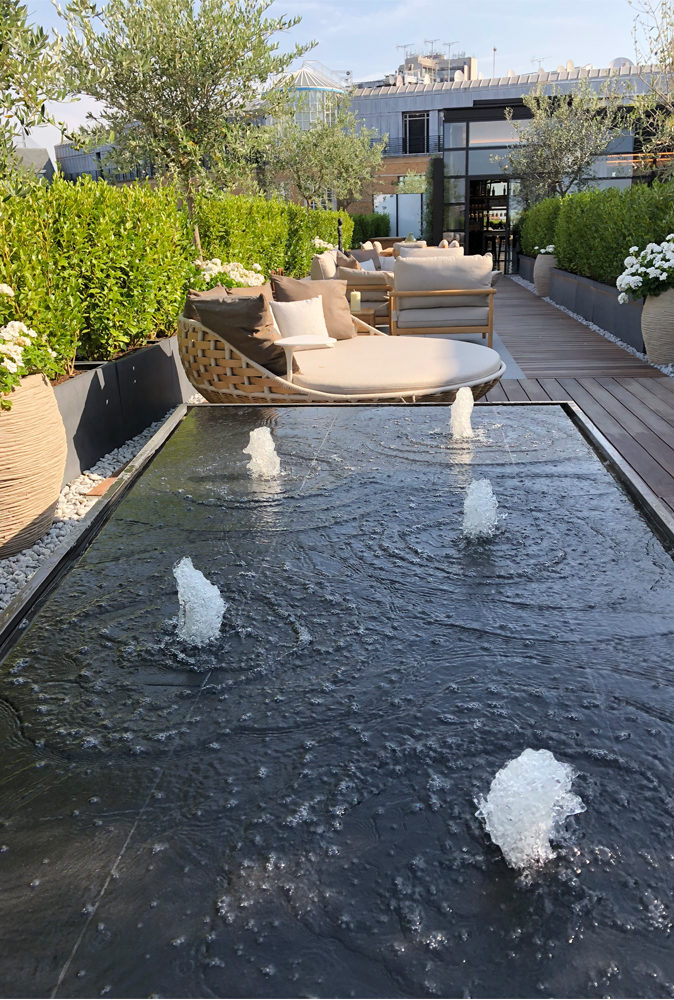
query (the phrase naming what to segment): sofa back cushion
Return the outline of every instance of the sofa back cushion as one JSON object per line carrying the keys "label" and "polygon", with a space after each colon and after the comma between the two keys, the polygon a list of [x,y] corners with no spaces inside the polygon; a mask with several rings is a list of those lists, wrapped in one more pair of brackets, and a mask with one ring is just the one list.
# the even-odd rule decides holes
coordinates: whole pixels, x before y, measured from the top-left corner
{"label": "sofa back cushion", "polygon": [[377,270],[381,270],[381,265],[378,253],[373,249],[366,250],[360,249],[362,250],[351,250],[349,255],[361,263],[365,260],[372,260],[374,263]]}
{"label": "sofa back cushion", "polygon": [[273,321],[267,299],[260,291],[256,296],[229,295],[203,297],[192,302],[199,322],[251,360],[277,375],[285,376],[288,370],[284,350],[275,344],[280,338]]}
{"label": "sofa back cushion", "polygon": [[360,290],[363,301],[374,302],[374,301],[385,302],[388,298],[388,289],[393,286],[393,272],[379,271],[354,271],[346,268],[338,267],[337,277],[346,280],[347,286],[347,295],[354,288]]}
{"label": "sofa back cushion", "polygon": [[318,281],[303,281],[287,276],[272,275],[271,279],[274,298],[280,302],[298,301],[321,296],[325,320],[329,335],[338,340],[349,339],[356,335],[346,294],[347,284],[345,280],[333,279]]}
{"label": "sofa back cushion", "polygon": [[396,259],[399,255],[400,249],[403,245],[407,247],[427,247],[427,241],[423,240],[415,240],[407,242],[405,241],[400,241],[394,244],[393,245],[393,255]]}
{"label": "sofa back cushion", "polygon": [[439,256],[444,256],[449,255],[455,257],[464,255],[464,251],[463,247],[448,248],[409,245],[401,244],[399,248],[398,259],[419,259],[420,257]]}
{"label": "sofa back cushion", "polygon": [[336,255],[337,251],[329,250],[320,254],[316,254],[312,258],[310,275],[313,280],[321,280],[334,278],[336,275],[337,262],[336,264]]}
{"label": "sofa back cushion", "polygon": [[[491,284],[492,256],[486,255],[427,257],[420,259],[398,259],[395,266],[394,285],[396,291],[416,291],[489,289]],[[447,308],[469,306],[484,308],[488,305],[488,297],[483,295],[475,296],[460,296],[404,297],[396,300],[397,310],[427,308]]]}

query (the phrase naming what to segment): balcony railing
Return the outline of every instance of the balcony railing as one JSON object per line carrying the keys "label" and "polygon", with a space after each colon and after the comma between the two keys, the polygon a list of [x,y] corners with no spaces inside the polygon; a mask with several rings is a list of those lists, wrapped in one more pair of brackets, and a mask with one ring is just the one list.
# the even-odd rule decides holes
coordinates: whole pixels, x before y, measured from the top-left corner
{"label": "balcony railing", "polygon": [[442,140],[441,136],[429,136],[425,142],[412,139],[407,140],[400,137],[389,138],[383,152],[383,156],[426,155],[442,151]]}

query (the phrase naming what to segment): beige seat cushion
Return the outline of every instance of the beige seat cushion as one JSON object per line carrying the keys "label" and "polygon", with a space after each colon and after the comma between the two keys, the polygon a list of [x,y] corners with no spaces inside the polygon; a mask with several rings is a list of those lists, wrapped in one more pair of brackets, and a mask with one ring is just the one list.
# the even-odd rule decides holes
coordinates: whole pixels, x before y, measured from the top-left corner
{"label": "beige seat cushion", "polygon": [[338,343],[333,350],[302,352],[302,371],[293,377],[296,384],[330,393],[354,395],[390,392],[412,393],[420,390],[476,384],[495,376],[501,367],[501,359],[497,352],[484,346],[458,341],[418,337],[359,336],[351,340]]}
{"label": "beige seat cushion", "polygon": [[446,247],[448,248],[410,245],[400,244],[398,258],[401,259],[418,259],[421,257],[455,257],[464,255],[464,249],[461,247]]}
{"label": "beige seat cushion", "polygon": [[400,329],[466,326],[487,326],[489,308],[460,306],[455,308],[416,309],[398,310],[394,311],[394,321]]}
{"label": "beige seat cushion", "polygon": [[[394,283],[395,291],[410,291],[487,289],[491,286],[492,256],[482,255],[439,257],[426,257],[422,259],[398,259],[395,266]],[[484,307],[488,303],[487,296],[471,297],[467,295],[447,297],[418,297],[412,296],[396,300],[396,308],[401,311],[416,309],[458,308],[464,306]]]}
{"label": "beige seat cushion", "polygon": [[310,274],[313,280],[322,280],[334,278],[336,276],[337,266],[336,258],[337,252],[328,250],[323,253],[314,255],[312,258]]}

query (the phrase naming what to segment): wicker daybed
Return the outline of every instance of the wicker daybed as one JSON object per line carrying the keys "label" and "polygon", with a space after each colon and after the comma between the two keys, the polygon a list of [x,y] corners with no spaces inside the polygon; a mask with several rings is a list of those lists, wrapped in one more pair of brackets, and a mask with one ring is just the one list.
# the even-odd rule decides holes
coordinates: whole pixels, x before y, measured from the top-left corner
{"label": "wicker daybed", "polygon": [[[285,378],[274,374],[236,350],[222,338],[198,322],[181,316],[178,321],[178,336],[179,352],[187,377],[194,388],[210,403],[238,404],[325,403],[375,403],[452,402],[459,388],[466,386],[471,388],[475,399],[480,398],[499,381],[506,368],[496,351],[474,344],[464,343],[470,363],[461,365],[454,378],[443,385],[386,389],[382,386],[375,391],[339,392],[335,385],[328,389],[298,383],[299,376],[290,374]],[[427,338],[427,346],[423,347],[423,338],[389,337],[353,316],[353,321],[358,337],[337,343],[333,353],[355,350],[347,346],[364,336],[384,338],[389,344],[407,341],[415,344],[415,355],[427,353],[430,358],[436,358],[443,351],[441,347],[430,348],[435,338]],[[390,353],[400,352],[400,348],[383,349],[377,352],[384,357]],[[333,351],[311,352],[312,356],[321,354],[329,362]],[[402,348],[409,352],[409,343]]]}

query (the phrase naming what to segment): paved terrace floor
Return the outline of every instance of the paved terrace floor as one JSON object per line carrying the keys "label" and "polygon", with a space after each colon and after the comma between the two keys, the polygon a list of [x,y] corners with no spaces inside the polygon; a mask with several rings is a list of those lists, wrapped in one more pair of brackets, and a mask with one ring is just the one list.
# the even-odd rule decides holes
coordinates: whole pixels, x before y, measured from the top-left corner
{"label": "paved terrace floor", "polygon": [[573,401],[604,435],[636,475],[641,478],[670,511],[674,514],[674,380],[542,300],[520,285],[506,278],[499,283],[495,306],[495,330],[526,376],[522,379],[505,379],[484,398],[486,402]]}

